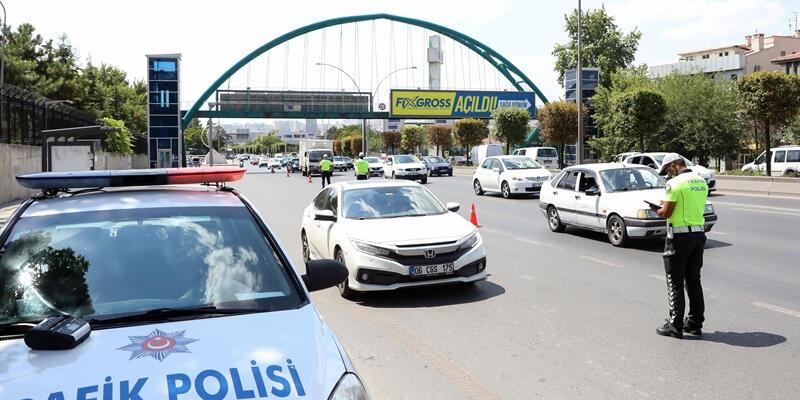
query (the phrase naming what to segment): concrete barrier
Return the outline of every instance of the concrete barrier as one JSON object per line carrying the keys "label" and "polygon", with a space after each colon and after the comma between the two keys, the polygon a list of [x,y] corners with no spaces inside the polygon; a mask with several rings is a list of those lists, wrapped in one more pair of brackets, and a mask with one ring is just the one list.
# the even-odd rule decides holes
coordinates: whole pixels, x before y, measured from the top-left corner
{"label": "concrete barrier", "polygon": [[743,193],[782,196],[796,196],[800,197],[800,178],[767,177],[749,176],[735,176],[717,175],[717,190],[724,192],[738,192]]}

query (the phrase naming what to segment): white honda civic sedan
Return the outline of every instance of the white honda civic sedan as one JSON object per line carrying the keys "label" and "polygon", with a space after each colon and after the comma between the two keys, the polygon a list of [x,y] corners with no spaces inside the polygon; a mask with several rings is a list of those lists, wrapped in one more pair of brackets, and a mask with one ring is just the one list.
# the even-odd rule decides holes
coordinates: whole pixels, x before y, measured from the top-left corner
{"label": "white honda civic sedan", "polygon": [[481,236],[475,227],[455,212],[460,208],[457,203],[442,204],[431,192],[416,182],[391,180],[338,182],[324,188],[304,210],[301,226],[301,236],[304,260],[333,258],[345,264],[349,271],[348,279],[338,287],[343,297],[352,297],[360,292],[394,290],[398,288],[450,283],[471,284],[486,278],[486,255]]}
{"label": "white honda civic sedan", "polygon": [[[543,185],[540,198],[540,208],[546,217],[550,229],[555,232],[563,232],[567,226],[582,228],[606,233],[613,246],[625,246],[631,238],[650,238],[666,236],[666,220],[657,215],[651,210],[646,202],[657,204],[665,198],[665,178],[660,176],[651,168],[645,166],[611,163],[582,165],[567,168],[554,178]],[[705,204],[705,231],[710,231],[718,219],[710,202]]]}

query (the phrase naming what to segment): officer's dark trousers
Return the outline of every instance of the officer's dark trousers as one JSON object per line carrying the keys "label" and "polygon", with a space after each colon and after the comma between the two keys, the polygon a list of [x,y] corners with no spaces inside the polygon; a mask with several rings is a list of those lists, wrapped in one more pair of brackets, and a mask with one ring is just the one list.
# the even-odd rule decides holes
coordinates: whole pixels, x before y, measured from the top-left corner
{"label": "officer's dark trousers", "polygon": [[689,298],[689,309],[688,320],[692,327],[701,328],[704,321],[704,300],[701,282],[700,271],[703,264],[703,255],[706,237],[704,232],[696,232],[692,233],[675,233],[673,239],[666,239],[664,258],[664,263],[667,281],[670,315],[669,321],[678,331],[683,327],[685,307],[684,286]]}
{"label": "officer's dark trousers", "polygon": [[331,178],[332,172],[330,171],[321,171],[321,177],[322,187],[324,188],[326,185],[326,180],[328,185],[331,183]]}

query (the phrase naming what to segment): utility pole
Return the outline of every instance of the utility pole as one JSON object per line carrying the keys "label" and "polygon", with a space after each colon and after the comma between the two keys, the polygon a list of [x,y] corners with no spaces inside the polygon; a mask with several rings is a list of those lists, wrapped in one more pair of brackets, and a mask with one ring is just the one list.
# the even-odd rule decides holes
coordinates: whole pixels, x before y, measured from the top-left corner
{"label": "utility pole", "polygon": [[576,147],[576,164],[578,165],[582,164],[584,136],[583,134],[582,95],[582,15],[581,0],[578,0],[578,19],[577,58],[576,81],[576,99],[578,110],[578,120],[577,127],[578,131]]}
{"label": "utility pole", "polygon": [[[209,115],[208,122],[207,137],[208,141],[209,153],[209,166],[212,167],[214,166],[213,153],[213,133],[212,135],[213,126],[212,119]],[[214,103],[209,101],[209,111],[213,111],[213,107]]]}

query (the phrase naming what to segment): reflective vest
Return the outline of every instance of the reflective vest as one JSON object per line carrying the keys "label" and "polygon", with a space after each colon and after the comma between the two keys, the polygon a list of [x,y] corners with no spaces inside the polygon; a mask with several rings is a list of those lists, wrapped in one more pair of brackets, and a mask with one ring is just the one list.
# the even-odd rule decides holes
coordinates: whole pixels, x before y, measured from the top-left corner
{"label": "reflective vest", "polygon": [[324,172],[331,171],[332,167],[332,163],[331,161],[327,159],[323,159],[320,163],[320,167],[321,171],[326,171]]}
{"label": "reflective vest", "polygon": [[673,227],[700,226],[704,225],[705,221],[704,217],[705,205],[708,193],[708,187],[705,179],[695,172],[686,169],[670,180],[666,184],[666,201],[676,204],[672,214],[668,220]]}
{"label": "reflective vest", "polygon": [[369,164],[366,160],[362,159],[359,159],[355,161],[355,169],[357,174],[360,175],[364,175],[368,173],[369,171]]}

